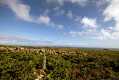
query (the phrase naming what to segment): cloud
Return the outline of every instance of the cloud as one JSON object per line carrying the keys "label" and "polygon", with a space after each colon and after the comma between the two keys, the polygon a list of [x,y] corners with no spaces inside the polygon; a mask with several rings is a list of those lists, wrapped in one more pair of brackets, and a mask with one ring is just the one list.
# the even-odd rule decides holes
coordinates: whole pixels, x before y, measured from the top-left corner
{"label": "cloud", "polygon": [[[88,0],[69,0],[69,2],[74,3],[74,4],[78,4],[82,6],[85,6],[88,1]],[[68,0],[67,0],[68,1]]]}
{"label": "cloud", "polygon": [[72,19],[73,18],[73,14],[72,11],[68,11],[66,15],[67,15],[68,18]]}
{"label": "cloud", "polygon": [[81,17],[79,16],[75,16],[75,17],[74,21],[77,22],[81,21]]}
{"label": "cloud", "polygon": [[[118,11],[119,7],[119,0],[111,0],[110,4],[108,6],[104,11],[103,15],[105,16],[105,21],[108,21],[113,19],[118,22],[119,20],[119,14],[118,16],[119,12],[119,9]],[[112,11],[113,11],[113,12],[112,13]]]}
{"label": "cloud", "polygon": [[17,45],[25,45],[38,46],[49,46],[53,44],[55,44],[51,41],[45,41],[37,40],[33,40],[26,38],[18,36],[12,36],[4,35],[0,35],[0,44],[8,44],[12,45],[10,44]]}
{"label": "cloud", "polygon": [[2,2],[3,4],[8,6],[8,8],[10,8],[18,18],[23,20],[26,21],[32,21],[32,19],[30,15],[30,6],[22,3],[21,1],[17,0],[5,0]]}
{"label": "cloud", "polygon": [[55,12],[55,14],[53,15],[58,16],[65,15],[66,11],[64,9],[60,9],[60,7],[56,6],[58,7],[53,8],[53,9]]}
{"label": "cloud", "polygon": [[57,4],[62,5],[64,4],[64,0],[47,0],[48,3],[53,3]]}
{"label": "cloud", "polygon": [[80,37],[85,39],[89,38],[88,39],[103,40],[115,40],[118,38],[114,37],[114,35],[117,36],[119,36],[115,34],[117,33],[113,34],[115,33],[112,34],[110,31],[103,29],[102,29],[98,31],[97,30],[95,31],[70,31],[69,34],[70,35],[73,37]]}
{"label": "cloud", "polygon": [[96,7],[101,8],[102,8],[109,3],[110,0],[95,0],[94,3],[96,6]]}
{"label": "cloud", "polygon": [[69,34],[70,35],[73,37],[80,37],[88,39],[86,38],[90,39],[94,39],[93,38],[100,35],[99,31],[93,31],[95,30],[90,31],[88,30],[85,30],[81,31],[70,31]]}
{"label": "cloud", "polygon": [[115,26],[115,30],[119,31],[119,9],[118,11],[119,7],[119,0],[111,0],[110,4],[108,6],[104,11],[103,14],[105,17],[105,21],[114,20],[116,22]]}
{"label": "cloud", "polygon": [[67,2],[69,2],[73,4],[77,4],[81,6],[85,6],[87,4],[88,0],[47,0],[48,3],[52,3],[61,5],[61,6],[65,4]]}
{"label": "cloud", "polygon": [[119,32],[117,31],[111,31],[107,29],[101,29],[100,33],[102,33],[98,36],[97,37],[98,39],[103,40],[110,40],[108,39],[113,40],[118,40],[119,38]]}
{"label": "cloud", "polygon": [[6,41],[9,40],[13,41],[16,40],[22,41],[23,40],[28,40],[26,38],[20,37],[12,36],[0,35],[0,40]]}
{"label": "cloud", "polygon": [[62,30],[64,27],[64,25],[55,23],[53,22],[52,21],[49,25],[49,26]]}
{"label": "cloud", "polygon": [[89,17],[86,17],[82,18],[83,19],[79,22],[82,24],[86,27],[91,28],[96,28],[97,26],[97,24],[96,19],[88,18]]}
{"label": "cloud", "polygon": [[104,21],[114,21],[115,22],[114,27],[111,27],[111,31],[109,32],[108,33],[106,28],[103,32],[103,36],[106,36],[111,38],[112,39],[119,39],[119,9],[118,11],[119,7],[119,0],[110,0],[110,3],[108,5],[104,10],[103,14],[105,18],[104,17]]}
{"label": "cloud", "polygon": [[53,27],[54,28],[63,29],[64,27],[64,25],[55,23],[53,20],[52,22],[50,17],[45,15],[46,16],[43,15],[39,17],[37,21],[38,24],[42,24]]}
{"label": "cloud", "polygon": [[22,44],[26,43],[24,44],[29,43],[32,41],[26,38],[22,37],[18,36],[20,37],[16,36],[12,36],[4,35],[0,35],[0,44]]}
{"label": "cloud", "polygon": [[75,20],[77,22],[79,22],[80,20],[80,22],[83,26],[82,30],[76,31],[77,30],[71,31],[69,32],[69,36],[70,35],[73,37],[79,37],[93,39],[95,37],[99,36],[100,35],[100,31],[97,29],[99,29],[99,25],[97,23],[96,19],[92,18],[85,17],[81,18],[77,16]]}
{"label": "cloud", "polygon": [[46,25],[50,24],[51,19],[50,18],[49,16],[40,16],[38,19],[38,23],[46,24]]}
{"label": "cloud", "polygon": [[[38,16],[34,18],[35,17],[30,15],[31,7],[29,5],[25,4],[20,0],[1,0],[0,3],[0,4],[7,5],[8,8],[12,10],[12,11],[16,16],[18,18],[22,20],[34,23],[39,24],[43,24],[49,26],[53,26],[54,28],[63,29],[64,26],[60,24],[57,24],[53,21],[51,19],[48,15],[49,11],[48,9],[44,11],[44,13],[39,16]],[[60,14],[64,14],[64,10],[62,10]],[[61,0],[58,0],[58,2],[61,2]]]}
{"label": "cloud", "polygon": [[[81,20],[81,24],[82,24],[87,27],[89,28],[93,28],[96,30],[94,31],[92,30],[91,32],[87,30],[90,30],[88,29],[84,31],[78,32],[73,32],[73,35],[84,35],[88,37],[89,35],[90,39],[92,37],[93,39],[106,40],[118,40],[119,38],[119,17],[118,13],[119,15],[119,9],[118,11],[119,7],[119,0],[105,0],[107,1],[102,0],[100,1],[98,1],[97,4],[99,5],[103,5],[108,3],[108,4],[104,10],[103,9],[104,21],[106,22],[110,21],[114,21],[115,23],[113,27],[110,27],[108,26],[104,28],[104,26],[100,28],[96,28],[98,27],[99,27],[99,26],[96,21],[96,19],[93,19],[85,17]],[[97,35],[92,35],[92,34],[96,34]],[[103,3],[99,3],[101,2],[103,1]]]}
{"label": "cloud", "polygon": [[[108,30],[102,29],[101,32],[103,41],[105,39],[113,39],[113,37]],[[101,38],[101,37],[100,36],[100,38]]]}
{"label": "cloud", "polygon": [[52,9],[55,11],[57,11],[61,9],[59,8],[61,7],[57,6]]}
{"label": "cloud", "polygon": [[69,35],[71,35],[73,37],[81,36],[82,35],[81,32],[71,31],[70,30]]}
{"label": "cloud", "polygon": [[63,29],[64,27],[65,26],[60,24],[56,26],[60,29]]}

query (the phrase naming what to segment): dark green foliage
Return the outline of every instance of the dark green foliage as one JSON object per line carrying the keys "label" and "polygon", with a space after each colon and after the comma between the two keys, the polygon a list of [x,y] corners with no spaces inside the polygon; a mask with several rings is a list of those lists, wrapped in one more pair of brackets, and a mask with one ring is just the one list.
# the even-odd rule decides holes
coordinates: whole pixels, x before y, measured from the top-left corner
{"label": "dark green foliage", "polygon": [[34,78],[33,72],[36,64],[37,63],[41,64],[42,62],[41,63],[40,59],[43,60],[39,57],[38,56],[38,55],[31,54],[21,53],[1,53],[0,56],[0,80],[26,80],[30,79],[28,80],[33,80]]}
{"label": "dark green foliage", "polygon": [[[108,80],[119,80],[119,51],[104,50],[82,49],[73,49],[73,54],[69,54],[71,48],[67,49],[67,54],[62,54],[59,52],[58,51],[60,49],[54,49],[57,53],[57,55],[52,54],[48,54],[50,53],[46,51],[47,62],[46,66],[47,68],[45,71],[47,75],[48,80],[99,80],[103,79]],[[42,68],[43,60],[43,55],[39,53],[44,53],[41,51],[38,53],[34,52],[29,52],[29,53],[24,50],[24,51],[12,52],[7,50],[0,50],[0,80],[34,80],[36,76],[34,75],[34,71]],[[88,54],[84,56],[84,52]]]}

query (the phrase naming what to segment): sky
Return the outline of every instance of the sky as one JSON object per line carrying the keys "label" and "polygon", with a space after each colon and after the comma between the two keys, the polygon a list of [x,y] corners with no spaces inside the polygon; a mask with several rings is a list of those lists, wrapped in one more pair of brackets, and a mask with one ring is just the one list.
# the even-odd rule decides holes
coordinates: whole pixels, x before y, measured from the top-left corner
{"label": "sky", "polygon": [[9,44],[22,45],[43,46],[62,46],[81,47],[91,47],[112,48],[119,48],[119,0],[0,0],[0,44]]}

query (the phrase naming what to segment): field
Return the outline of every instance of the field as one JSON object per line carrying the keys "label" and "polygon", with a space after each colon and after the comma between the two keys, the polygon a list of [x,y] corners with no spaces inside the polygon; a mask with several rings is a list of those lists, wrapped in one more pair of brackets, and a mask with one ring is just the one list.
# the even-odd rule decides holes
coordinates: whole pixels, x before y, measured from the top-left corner
{"label": "field", "polygon": [[99,49],[81,48],[52,48],[44,47],[46,48],[40,47],[34,47],[6,46],[0,46],[0,80],[119,80],[119,52],[118,50],[106,49]]}

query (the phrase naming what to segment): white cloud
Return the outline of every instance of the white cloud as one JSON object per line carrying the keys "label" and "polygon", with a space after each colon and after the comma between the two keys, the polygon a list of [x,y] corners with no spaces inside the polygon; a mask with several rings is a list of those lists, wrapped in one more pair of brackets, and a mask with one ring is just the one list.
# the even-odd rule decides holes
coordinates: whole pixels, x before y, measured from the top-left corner
{"label": "white cloud", "polygon": [[74,3],[78,4],[82,6],[87,5],[85,4],[89,1],[87,0],[66,0],[72,3]]}
{"label": "white cloud", "polygon": [[71,31],[68,33],[73,37],[81,36],[83,34],[81,32]]}
{"label": "white cloud", "polygon": [[[1,4],[6,5],[9,9],[13,10],[12,11],[16,16],[18,18],[22,20],[27,21],[38,24],[42,24],[46,25],[50,27],[61,29],[63,29],[64,26],[60,24],[58,24],[51,20],[51,19],[48,15],[48,13],[51,11],[48,9],[46,9],[43,14],[34,18],[34,17],[30,15],[30,13],[31,9],[29,5],[25,4],[20,0],[1,0],[0,3]],[[60,14],[64,14],[65,13],[63,9],[62,11],[61,9]],[[53,1],[58,1],[60,3],[63,1],[61,0],[55,0]],[[58,10],[58,8],[54,9],[57,10]]]}
{"label": "white cloud", "polygon": [[45,0],[49,3],[55,3],[61,5],[62,5],[64,4],[64,0]]}
{"label": "white cloud", "polygon": [[113,38],[112,34],[107,30],[103,29],[101,31],[102,36],[101,34],[102,38],[103,39],[113,39]]}
{"label": "white cloud", "polygon": [[94,0],[94,4],[99,8],[101,8],[108,4],[110,0]]}
{"label": "white cloud", "polygon": [[[103,40],[114,40],[119,39],[119,38],[116,38],[119,37],[119,35],[117,35],[117,32],[113,33],[110,32],[110,31],[103,29],[102,29],[98,31],[90,31],[92,32],[88,31],[70,31],[69,34],[70,35],[73,37],[79,37],[87,39],[87,38],[90,39]],[[117,37],[115,37],[116,35]],[[118,33],[119,33],[119,32],[118,32]]]}
{"label": "white cloud", "polygon": [[92,38],[100,35],[101,34],[97,31],[92,30],[92,31],[85,30],[83,31],[70,31],[69,34],[70,35],[73,37],[77,37],[88,38],[92,39]]}
{"label": "white cloud", "polygon": [[38,19],[38,23],[46,24],[46,25],[50,24],[50,17],[48,16],[40,16]]}
{"label": "white cloud", "polygon": [[101,37],[103,41],[104,40],[109,40],[107,39],[114,40],[118,40],[119,38],[119,32],[117,31],[110,31],[106,29],[102,29],[101,31],[101,35],[97,37]]}
{"label": "white cloud", "polygon": [[60,29],[63,29],[64,27],[65,26],[60,24],[56,26]]}
{"label": "white cloud", "polygon": [[75,17],[74,21],[79,22],[81,19],[81,17],[79,16],[75,16]]}
{"label": "white cloud", "polygon": [[119,0],[111,0],[110,4],[109,5],[104,11],[104,13],[103,13],[105,17],[105,21],[108,21],[114,19],[115,21],[119,21],[119,14],[118,16],[119,12],[119,9],[118,11],[119,7]]}
{"label": "white cloud", "polygon": [[82,19],[79,17],[77,17],[76,21],[75,19],[76,22],[80,21],[80,22],[83,26],[83,30],[77,31],[70,31],[69,34],[73,37],[78,37],[87,38],[94,39],[92,38],[100,35],[98,28],[99,24],[98,26],[96,19],[85,17],[82,18]]}
{"label": "white cloud", "polygon": [[73,18],[73,14],[72,11],[68,11],[66,15],[67,15],[68,18],[72,19]]}
{"label": "white cloud", "polygon": [[109,34],[111,38],[114,39],[119,39],[119,0],[110,0],[110,3],[109,4],[104,11],[103,14],[105,17],[105,19],[103,20],[108,21],[114,20],[115,22],[114,28],[113,26],[111,29],[112,31],[107,33],[107,32],[103,34],[106,35],[108,34],[109,37]]}
{"label": "white cloud", "polygon": [[96,28],[97,26],[97,24],[96,19],[88,18],[89,17],[86,17],[82,18],[81,22],[80,20],[81,24],[82,24],[86,27],[91,28]]}
{"label": "white cloud", "polygon": [[65,26],[61,24],[57,24],[53,22],[52,21],[49,25],[49,26],[62,30],[64,27]]}
{"label": "white cloud", "polygon": [[62,9],[58,9],[60,10],[56,10],[55,16],[64,15],[65,15],[66,11]]}
{"label": "white cloud", "polygon": [[47,0],[48,3],[55,3],[61,5],[61,6],[64,5],[65,2],[69,2],[73,4],[77,4],[81,6],[85,6],[87,4],[88,0]]}
{"label": "white cloud", "polygon": [[55,23],[55,22],[50,20],[52,19],[48,16],[43,16],[43,15],[39,17],[37,21],[38,24],[45,24],[45,25],[53,27],[53,28],[62,29],[64,28],[64,25]]}
{"label": "white cloud", "polygon": [[110,4],[109,5],[104,11],[103,15],[105,16],[105,21],[114,20],[116,22],[114,30],[115,29],[117,31],[119,31],[119,0],[111,0]]}
{"label": "white cloud", "polygon": [[22,3],[21,1],[17,0],[4,0],[2,3],[6,5],[14,12],[17,17],[23,20],[28,21],[32,21],[32,19],[30,15],[30,6],[27,5]]}
{"label": "white cloud", "polygon": [[57,11],[61,9],[59,8],[61,7],[57,6],[56,7],[52,9],[55,11]]}
{"label": "white cloud", "polygon": [[29,37],[25,38],[27,37],[15,36],[1,35],[0,36],[0,44],[8,44],[12,45],[10,44],[17,45],[26,45],[39,46],[39,45],[42,46],[46,46],[44,45],[49,46],[54,44],[54,42],[50,41],[46,41],[34,40],[27,38]]}

